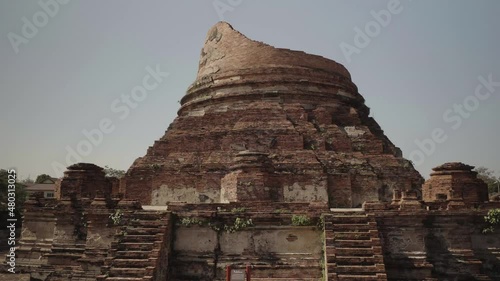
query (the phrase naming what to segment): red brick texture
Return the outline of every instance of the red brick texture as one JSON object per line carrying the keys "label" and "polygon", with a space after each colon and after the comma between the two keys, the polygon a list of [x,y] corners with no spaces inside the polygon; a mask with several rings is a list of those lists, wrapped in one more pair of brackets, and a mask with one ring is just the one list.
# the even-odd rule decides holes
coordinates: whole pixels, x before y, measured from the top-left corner
{"label": "red brick texture", "polygon": [[[182,100],[178,116],[169,127],[164,136],[151,146],[144,157],[138,158],[130,168],[122,182],[125,198],[140,200],[142,204],[164,205],[174,202],[213,203],[237,200],[268,200],[280,202],[327,202],[333,207],[356,207],[369,200],[391,201],[394,188],[403,190],[420,189],[423,179],[408,161],[401,156],[401,151],[390,142],[374,119],[369,116],[369,111],[346,69],[340,64],[322,57],[274,47],[248,39],[226,23],[219,23],[209,31],[202,51],[197,79],[190,87]],[[231,170],[237,155],[244,151],[266,153],[270,168],[258,173]],[[246,195],[225,198],[227,190],[224,185],[237,183],[236,178],[250,180],[254,175],[261,186],[247,189]],[[251,194],[251,189],[260,194]]]}
{"label": "red brick texture", "polygon": [[457,200],[462,201],[465,203],[481,203],[489,200],[488,197],[488,191],[486,183],[477,177],[477,173],[471,170],[475,167],[457,162],[443,164],[433,169],[434,173],[431,173],[431,178],[424,183],[423,188],[423,199],[428,202],[444,201],[449,200]]}

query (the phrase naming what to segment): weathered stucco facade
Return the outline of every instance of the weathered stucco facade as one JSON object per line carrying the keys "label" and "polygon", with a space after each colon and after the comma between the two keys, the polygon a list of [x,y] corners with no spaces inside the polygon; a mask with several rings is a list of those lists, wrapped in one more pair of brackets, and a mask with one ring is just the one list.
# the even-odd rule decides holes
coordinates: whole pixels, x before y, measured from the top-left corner
{"label": "weathered stucco facade", "polygon": [[226,280],[227,269],[248,269],[255,281],[302,280],[500,280],[500,235],[482,233],[485,223],[483,218],[489,209],[500,208],[500,202],[489,202],[485,185],[466,164],[448,163],[436,168],[426,183],[397,147],[390,142],[374,119],[369,116],[369,111],[346,69],[340,64],[322,57],[274,47],[248,39],[226,23],[217,23],[208,33],[201,55],[198,76],[182,100],[178,115],[163,137],[149,148],[146,155],[136,160],[122,179],[106,178],[101,168],[91,164],[80,163],[69,167],[58,186],[57,199],[47,199],[35,194],[27,201],[20,246],[17,251],[17,280],[136,281]]}

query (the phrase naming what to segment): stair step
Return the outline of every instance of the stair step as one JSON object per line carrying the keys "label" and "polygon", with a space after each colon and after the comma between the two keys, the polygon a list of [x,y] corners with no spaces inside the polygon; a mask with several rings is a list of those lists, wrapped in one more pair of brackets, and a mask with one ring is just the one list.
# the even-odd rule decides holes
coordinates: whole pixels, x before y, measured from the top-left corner
{"label": "stair step", "polygon": [[112,266],[120,268],[126,267],[135,268],[142,268],[152,264],[151,260],[147,259],[114,259],[112,262]]}
{"label": "stair step", "polygon": [[379,265],[338,265],[335,267],[335,271],[340,274],[341,273],[348,273],[353,274],[358,273],[370,273],[375,274],[381,271],[383,271],[383,265],[377,266]]}
{"label": "stair step", "polygon": [[338,223],[344,223],[342,224],[349,223],[366,223],[372,220],[372,219],[366,216],[360,215],[356,216],[333,216],[327,219],[328,218],[325,218],[325,222],[332,222],[333,224]]}
{"label": "stair step", "polygon": [[139,250],[152,250],[154,247],[154,243],[149,242],[147,243],[129,242],[126,242],[118,244],[117,248],[120,250],[132,250],[130,251]]}
{"label": "stair step", "polygon": [[372,248],[339,248],[326,246],[327,254],[328,255],[332,254],[338,256],[361,257],[372,257],[374,256],[374,252]]}
{"label": "stair step", "polygon": [[166,227],[155,227],[151,228],[137,227],[129,227],[127,228],[126,229],[127,235],[154,235],[159,233],[163,233],[166,231]]}
{"label": "stair step", "polygon": [[342,232],[358,232],[362,231],[367,232],[368,230],[372,230],[376,229],[376,225],[373,225],[372,223],[369,223],[365,224],[335,224],[331,225],[332,229],[336,231],[342,230]]}
{"label": "stair step", "polygon": [[362,280],[364,281],[387,280],[386,278],[380,279],[380,277],[376,275],[348,275],[340,274],[337,276],[337,280],[340,281],[347,281]]}
{"label": "stair step", "polygon": [[111,269],[110,267],[109,275],[112,277],[141,277],[145,276],[146,270],[146,268],[124,268],[112,267]]}
{"label": "stair step", "polygon": [[125,217],[128,219],[132,219],[132,220],[136,219],[143,220],[163,220],[168,221],[168,217],[165,216],[165,213],[150,212],[146,211],[148,212],[135,212],[130,214],[126,214]]}
{"label": "stair step", "polygon": [[147,258],[151,252],[152,251],[133,251],[135,250],[129,251],[124,250],[120,251],[117,251],[116,253],[116,257],[122,259],[130,258],[131,259],[138,259]]}
{"label": "stair step", "polygon": [[325,231],[325,237],[343,240],[369,240],[372,238],[378,238],[378,232],[341,232]]}
{"label": "stair step", "polygon": [[379,245],[381,241],[373,240],[349,240],[331,239],[327,239],[326,241],[326,245],[329,246],[334,246],[338,248],[370,248],[373,246]]}
{"label": "stair step", "polygon": [[368,257],[358,256],[335,256],[337,257],[334,257],[336,265],[373,265],[377,263],[383,263],[383,257],[381,256],[372,256]]}
{"label": "stair step", "polygon": [[134,226],[143,228],[144,227],[152,228],[157,227],[164,227],[168,225],[169,223],[168,221],[150,220],[134,220],[132,219],[128,221],[127,225],[128,227],[127,228],[133,227]]}
{"label": "stair step", "polygon": [[122,237],[122,243],[127,242],[153,242],[157,240],[157,239],[156,235],[129,235],[128,233]]}

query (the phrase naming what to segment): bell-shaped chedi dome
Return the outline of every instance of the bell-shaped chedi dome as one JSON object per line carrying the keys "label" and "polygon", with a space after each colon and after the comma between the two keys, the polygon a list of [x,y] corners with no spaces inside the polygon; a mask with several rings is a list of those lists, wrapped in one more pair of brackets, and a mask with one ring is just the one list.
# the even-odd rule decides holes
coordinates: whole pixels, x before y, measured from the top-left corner
{"label": "bell-shaped chedi dome", "polygon": [[374,119],[369,116],[369,111],[345,67],[331,60],[302,52],[276,48],[247,38],[235,30],[228,23],[220,22],[210,29],[201,53],[198,75],[182,100],[178,115],[163,137],[150,147],[146,155],[136,160],[123,179],[122,185],[126,198],[139,199],[143,204],[164,205],[171,202],[210,203],[240,201],[316,202],[328,203],[332,207],[358,207],[365,201],[389,201],[395,188],[402,190],[419,189],[423,180],[410,162],[401,157],[401,151],[390,142]]}
{"label": "bell-shaped chedi dome", "polygon": [[482,203],[489,200],[487,184],[482,180],[477,177],[478,172],[472,171],[475,167],[459,162],[449,162],[434,168],[430,179],[425,182],[422,192],[424,201],[429,202],[456,200],[462,201],[465,203]]}
{"label": "bell-shaped chedi dome", "polygon": [[[351,81],[350,75],[344,66],[333,61],[319,56],[307,54],[303,52],[276,48],[263,43],[251,40],[232,28],[228,23],[220,22],[211,28],[208,33],[201,54],[198,73],[196,80],[189,88],[186,95],[181,102],[182,106],[181,110],[188,108],[194,103],[235,96],[239,94],[246,96],[253,94],[261,95],[266,93],[282,91],[291,94],[302,92],[302,88],[307,86],[310,95],[309,99],[319,98],[319,94],[337,95],[339,99],[361,103],[365,101],[357,92],[357,88]],[[322,88],[335,86],[336,91],[332,92]],[[311,85],[316,85],[316,89],[312,91]],[[245,87],[244,91],[239,91],[239,87]]]}

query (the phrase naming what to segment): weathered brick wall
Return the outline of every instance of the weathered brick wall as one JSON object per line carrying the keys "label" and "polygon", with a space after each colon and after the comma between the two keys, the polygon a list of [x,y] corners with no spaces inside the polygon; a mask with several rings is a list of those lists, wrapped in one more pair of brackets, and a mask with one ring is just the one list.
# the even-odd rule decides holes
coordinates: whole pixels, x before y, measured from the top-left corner
{"label": "weathered brick wall", "polygon": [[30,265],[28,266],[47,264],[48,259],[46,255],[50,250],[54,236],[54,232],[56,221],[55,213],[54,209],[57,204],[57,201],[53,199],[44,199],[42,193],[37,197],[32,196],[24,204],[23,224],[21,234],[20,241],[17,242],[20,246],[17,251],[17,265],[20,267]]}
{"label": "weathered brick wall", "polygon": [[56,194],[58,199],[85,198],[93,199],[97,196],[107,198],[111,197],[113,182],[107,179],[102,168],[93,164],[85,163],[78,163],[71,166],[64,172],[64,176],[60,183],[56,185]]}
{"label": "weathered brick wall", "polygon": [[[273,64],[282,65],[296,65],[304,68],[321,70],[326,72],[337,73],[347,78],[351,77],[343,65],[334,62],[320,56],[314,56],[298,51],[293,51],[285,49],[278,49],[263,43],[251,40],[232,28],[229,24],[221,22],[212,27],[208,32],[207,36],[200,59],[200,67],[198,71],[198,79],[216,74],[221,70],[225,73],[242,69],[251,68],[256,68]],[[237,48],[238,52],[225,52],[223,51]]]}
{"label": "weathered brick wall", "polygon": [[422,189],[423,195],[423,200],[427,202],[441,201],[453,199],[458,199],[463,200],[464,203],[480,203],[488,201],[488,191],[486,183],[477,177],[477,173],[471,170],[475,167],[456,162],[444,164],[433,169],[433,173],[431,173],[431,178],[425,182]]}
{"label": "weathered brick wall", "polygon": [[[252,265],[252,278],[272,277],[285,279],[298,278],[311,278],[319,281],[322,275],[322,260],[323,250],[322,230],[314,226],[290,226],[290,214],[278,213],[233,213],[229,210],[220,212],[217,218],[206,216],[196,211],[189,214],[185,213],[179,217],[175,232],[173,244],[173,254],[170,265],[173,280],[224,280],[227,265],[233,268],[244,269],[246,265]],[[251,218],[254,225],[234,232],[226,231],[221,223],[232,225],[237,218],[244,219]],[[204,222],[200,226],[196,223],[189,225],[182,224],[182,219],[198,219]],[[283,210],[280,212],[291,212]],[[219,230],[215,228],[223,227]]]}
{"label": "weathered brick wall", "polygon": [[481,233],[484,226],[483,216],[487,212],[468,209],[456,211],[384,211],[376,213],[379,229],[381,234],[387,273],[389,280],[421,280],[425,278],[437,278],[441,280],[475,280],[478,276],[485,275],[495,280],[500,277],[500,266],[499,257],[500,235],[486,235]]}
{"label": "weathered brick wall", "polygon": [[[31,276],[37,280],[68,280],[72,278],[93,278],[99,273],[116,230],[113,226],[108,224],[110,214],[116,206],[116,200],[111,198],[112,186],[118,187],[116,179],[105,178],[103,169],[93,164],[80,163],[69,167],[64,177],[57,185],[57,193],[60,200],[53,198],[49,199],[43,198],[43,194],[34,194],[25,204],[22,233],[19,243],[17,264],[21,271],[30,272]],[[43,268],[30,268],[43,264]]]}

